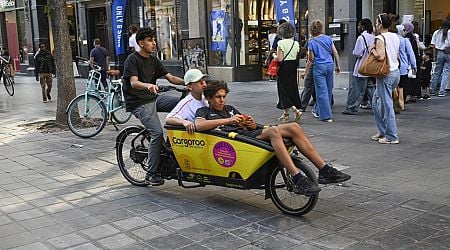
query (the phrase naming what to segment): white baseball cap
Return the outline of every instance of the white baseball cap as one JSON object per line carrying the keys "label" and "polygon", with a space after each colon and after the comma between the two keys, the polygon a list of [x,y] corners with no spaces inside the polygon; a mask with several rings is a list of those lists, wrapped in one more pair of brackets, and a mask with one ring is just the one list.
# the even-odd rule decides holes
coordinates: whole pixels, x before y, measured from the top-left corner
{"label": "white baseball cap", "polygon": [[190,69],[185,73],[184,77],[185,85],[187,85],[191,83],[200,81],[203,78],[208,76],[207,74],[203,74],[199,69]]}

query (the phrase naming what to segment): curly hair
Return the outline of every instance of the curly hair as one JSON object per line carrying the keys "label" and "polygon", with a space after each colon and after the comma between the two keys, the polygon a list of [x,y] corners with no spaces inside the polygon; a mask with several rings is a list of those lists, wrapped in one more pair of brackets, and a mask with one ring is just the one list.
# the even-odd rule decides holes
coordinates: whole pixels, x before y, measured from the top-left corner
{"label": "curly hair", "polygon": [[229,92],[229,90],[225,81],[213,80],[207,82],[207,87],[204,89],[203,93],[205,97],[210,98],[215,97],[213,96],[217,93],[216,92],[222,89],[228,94]]}
{"label": "curly hair", "polygon": [[312,36],[317,36],[323,33],[323,23],[319,20],[313,20],[310,25],[310,31]]}
{"label": "curly hair", "polygon": [[281,37],[281,38],[286,39],[294,37],[295,33],[295,30],[291,23],[287,22],[283,23],[278,27],[277,35]]}
{"label": "curly hair", "polygon": [[136,42],[143,40],[148,37],[153,38],[155,37],[155,31],[151,28],[149,27],[139,28],[136,34]]}

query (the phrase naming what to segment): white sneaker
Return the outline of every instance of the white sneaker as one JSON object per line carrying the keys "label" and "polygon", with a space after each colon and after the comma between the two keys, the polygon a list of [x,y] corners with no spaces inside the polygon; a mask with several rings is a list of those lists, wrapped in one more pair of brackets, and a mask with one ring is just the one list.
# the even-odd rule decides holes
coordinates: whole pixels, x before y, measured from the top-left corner
{"label": "white sneaker", "polygon": [[399,144],[399,140],[398,139],[396,140],[390,140],[385,137],[378,140],[378,142],[382,144]]}

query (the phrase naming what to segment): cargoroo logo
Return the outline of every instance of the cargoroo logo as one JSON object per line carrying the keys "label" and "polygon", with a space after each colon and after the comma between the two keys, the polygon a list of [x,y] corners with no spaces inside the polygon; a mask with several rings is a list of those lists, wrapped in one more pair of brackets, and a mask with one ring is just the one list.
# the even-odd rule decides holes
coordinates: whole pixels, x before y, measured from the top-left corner
{"label": "cargoroo logo", "polygon": [[178,145],[186,147],[204,147],[205,145],[205,141],[203,140],[190,139],[173,137],[172,139],[172,143],[175,145]]}

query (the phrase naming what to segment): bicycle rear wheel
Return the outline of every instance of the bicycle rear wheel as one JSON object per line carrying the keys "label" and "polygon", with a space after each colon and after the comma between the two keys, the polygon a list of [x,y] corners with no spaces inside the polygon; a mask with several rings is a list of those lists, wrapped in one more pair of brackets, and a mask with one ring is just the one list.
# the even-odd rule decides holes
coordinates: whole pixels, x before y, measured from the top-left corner
{"label": "bicycle rear wheel", "polygon": [[71,131],[76,135],[83,138],[87,138],[92,137],[96,135],[103,129],[106,124],[107,120],[107,112],[106,107],[99,97],[92,95],[87,95],[86,99],[84,94],[75,98],[70,104],[68,108],[67,114],[68,118],[68,126]]}
{"label": "bicycle rear wheel", "polygon": [[13,96],[14,94],[14,78],[8,75],[4,72],[3,73],[3,82],[7,92],[10,96]]}
{"label": "bicycle rear wheel", "polygon": [[132,126],[124,129],[120,132],[116,140],[116,157],[120,171],[127,181],[136,186],[149,186],[145,182],[145,178],[148,168],[148,159],[149,133],[143,127],[137,126]]}
{"label": "bicycle rear wheel", "polygon": [[[300,216],[310,212],[315,206],[318,200],[319,194],[308,197],[303,195],[295,194],[293,191],[293,182],[292,177],[286,169],[281,166],[276,166],[270,173],[269,190],[271,198],[275,206],[285,214]],[[304,175],[317,184],[317,180],[313,171],[305,164],[300,160],[296,158],[293,158],[295,166],[301,170]]]}
{"label": "bicycle rear wheel", "polygon": [[122,107],[112,113],[112,118],[119,124],[123,124],[127,122],[131,117],[131,112],[126,112],[125,105],[121,97],[122,96],[115,92],[113,93],[112,94],[112,106],[113,108]]}

